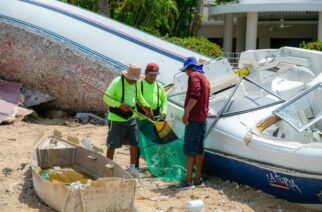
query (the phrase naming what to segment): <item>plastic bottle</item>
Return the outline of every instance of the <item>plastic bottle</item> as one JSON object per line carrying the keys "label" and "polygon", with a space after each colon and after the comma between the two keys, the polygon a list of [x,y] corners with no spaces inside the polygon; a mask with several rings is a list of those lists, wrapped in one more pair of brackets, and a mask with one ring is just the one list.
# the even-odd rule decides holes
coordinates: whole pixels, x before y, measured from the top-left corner
{"label": "plastic bottle", "polygon": [[187,211],[188,212],[204,212],[204,204],[202,200],[193,200],[189,201],[186,203]]}

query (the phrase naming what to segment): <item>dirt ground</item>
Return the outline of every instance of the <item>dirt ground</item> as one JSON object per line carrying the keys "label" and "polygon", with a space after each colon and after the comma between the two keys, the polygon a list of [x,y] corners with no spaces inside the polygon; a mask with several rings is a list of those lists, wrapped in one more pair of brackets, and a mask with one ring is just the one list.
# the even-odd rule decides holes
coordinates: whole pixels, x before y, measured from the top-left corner
{"label": "dirt ground", "polygon": [[[53,211],[40,200],[33,189],[30,168],[32,146],[42,134],[51,134],[54,129],[61,131],[64,137],[71,135],[89,139],[95,146],[104,150],[104,155],[106,148],[105,144],[107,128],[106,126],[98,126],[90,124],[80,125],[69,119],[45,119],[31,122],[20,122],[8,125],[0,125],[0,211]],[[196,188],[191,190],[179,191],[171,186],[177,182],[166,182],[154,177],[150,176],[145,165],[141,158],[142,176],[137,185],[135,204],[136,210],[141,212],[156,211],[186,211],[186,201],[198,199],[203,200],[205,207],[205,211],[214,211],[218,212],[225,211],[311,211],[301,207],[276,198],[255,189],[232,182],[226,181],[209,175],[205,180],[206,188]],[[128,149],[125,147],[116,151],[115,159],[122,167],[127,168],[129,161],[129,156]]]}

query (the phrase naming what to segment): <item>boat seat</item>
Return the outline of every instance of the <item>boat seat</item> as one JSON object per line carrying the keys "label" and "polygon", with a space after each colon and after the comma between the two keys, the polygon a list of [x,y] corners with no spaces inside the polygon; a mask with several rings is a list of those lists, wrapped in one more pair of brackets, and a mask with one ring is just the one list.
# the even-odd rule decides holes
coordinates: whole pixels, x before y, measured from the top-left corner
{"label": "boat seat", "polygon": [[258,71],[258,75],[261,86],[262,84],[265,88],[269,88],[267,89],[271,90],[271,83],[274,78],[276,78],[277,74],[276,72],[267,70],[261,70],[263,71]]}
{"label": "boat seat", "polygon": [[314,85],[319,83],[322,82],[322,73],[321,73],[317,75],[313,80],[306,84],[307,89],[309,87],[315,86]]}
{"label": "boat seat", "polygon": [[316,129],[314,129],[312,133],[312,141],[315,142],[322,142],[322,132],[320,130]]}
{"label": "boat seat", "polygon": [[278,95],[288,100],[292,98],[305,89],[304,84],[303,82],[299,81],[292,81],[288,80],[278,77],[276,77],[272,82],[271,87],[273,92],[274,92]]}
{"label": "boat seat", "polygon": [[216,96],[212,98],[210,98],[209,105],[209,110],[208,114],[213,115],[217,115],[217,114],[222,106],[225,104],[229,96],[227,95],[223,95],[219,96]]}

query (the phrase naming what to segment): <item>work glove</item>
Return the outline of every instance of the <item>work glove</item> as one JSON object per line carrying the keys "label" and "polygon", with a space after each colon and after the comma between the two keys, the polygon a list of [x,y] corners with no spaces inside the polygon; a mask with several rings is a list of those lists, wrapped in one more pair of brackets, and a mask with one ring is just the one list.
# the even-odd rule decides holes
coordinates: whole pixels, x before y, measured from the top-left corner
{"label": "work glove", "polygon": [[125,104],[121,104],[119,107],[121,110],[125,112],[132,111],[132,108],[129,106]]}
{"label": "work glove", "polygon": [[159,119],[160,121],[164,121],[166,118],[166,114],[160,114]]}
{"label": "work glove", "polygon": [[143,107],[144,112],[145,110],[145,115],[148,117],[152,117],[153,116],[153,112],[151,108],[149,107]]}

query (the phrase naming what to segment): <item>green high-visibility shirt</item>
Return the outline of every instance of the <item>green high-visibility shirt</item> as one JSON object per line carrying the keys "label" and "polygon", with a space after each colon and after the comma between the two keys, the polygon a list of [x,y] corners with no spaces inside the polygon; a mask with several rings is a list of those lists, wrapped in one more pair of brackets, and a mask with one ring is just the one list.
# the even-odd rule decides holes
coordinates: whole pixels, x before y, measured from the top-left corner
{"label": "green high-visibility shirt", "polygon": [[[146,102],[141,93],[139,89],[140,88],[139,81],[136,82],[136,87],[135,84],[129,84],[125,78],[124,79],[124,101],[123,103],[128,105],[131,107],[135,107],[137,100],[141,105],[145,107],[150,107],[150,105]],[[114,98],[114,99],[111,98],[105,95],[104,94],[103,100],[105,103],[111,107],[116,107],[116,108],[120,107],[121,103],[122,93],[122,78],[123,77],[119,76],[112,81],[106,91],[107,94]],[[108,115],[108,120],[122,122],[127,121],[135,117],[135,113],[131,118],[125,119],[116,114],[109,112]]]}
{"label": "green high-visibility shirt", "polygon": [[[163,87],[160,83],[156,82],[155,82],[151,84],[145,80],[142,81],[143,85],[143,96],[146,101],[151,107],[152,110],[155,110],[158,106],[158,101],[159,103],[160,109],[160,113],[162,114],[166,114],[167,104],[167,99],[165,91]],[[159,85],[159,102],[158,99],[158,87]],[[141,84],[140,82],[140,91],[142,91]]]}

